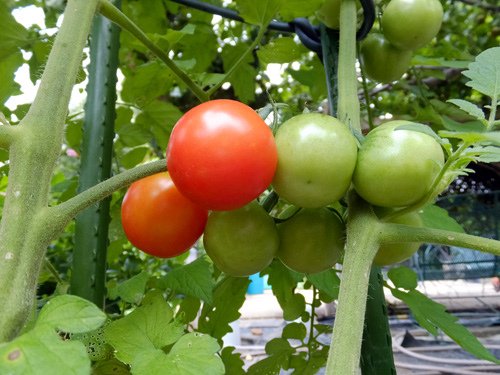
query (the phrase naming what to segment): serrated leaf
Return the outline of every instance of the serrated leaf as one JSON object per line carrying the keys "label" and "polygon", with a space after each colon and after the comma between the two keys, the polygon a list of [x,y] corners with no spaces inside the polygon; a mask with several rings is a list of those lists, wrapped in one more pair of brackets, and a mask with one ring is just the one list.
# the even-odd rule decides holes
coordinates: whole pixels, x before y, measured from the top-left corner
{"label": "serrated leaf", "polygon": [[467,113],[476,118],[482,120],[486,119],[485,118],[484,112],[476,105],[468,101],[460,99],[451,99],[447,101],[455,105]]}
{"label": "serrated leaf", "polygon": [[115,299],[119,297],[126,302],[136,304],[140,303],[144,296],[146,285],[149,279],[149,273],[144,271],[119,284],[114,288],[109,288],[110,298]]}
{"label": "serrated leaf", "polygon": [[319,58],[313,58],[313,60],[307,64],[302,63],[299,70],[294,70],[290,68],[287,71],[292,77],[303,85],[304,85],[304,90],[308,90],[312,98],[316,100],[317,99],[326,97],[327,91],[326,81],[324,78],[324,68]]}
{"label": "serrated leaf", "polygon": [[281,369],[288,369],[291,357],[295,350],[286,339],[278,338],[274,338],[266,344],[265,351],[270,356],[256,363],[249,368],[247,373],[250,375],[256,375],[279,374]]}
{"label": "serrated leaf", "polygon": [[460,139],[468,143],[473,144],[479,144],[484,143],[500,145],[500,132],[485,132],[481,133],[473,132],[458,132],[444,131],[440,131],[439,134],[441,137],[450,138]]}
{"label": "serrated leaf", "polygon": [[212,268],[211,264],[206,257],[200,257],[193,262],[182,267],[176,268],[169,272],[161,281],[162,287],[172,289],[179,293],[195,297],[209,304],[213,304],[213,289],[215,284],[212,275]]}
{"label": "serrated leaf", "polygon": [[142,305],[134,310],[128,315],[109,324],[105,329],[105,338],[115,349],[117,358],[126,363],[132,363],[136,357],[144,352],[162,348],[177,341],[183,335],[184,327],[175,321],[172,321],[173,313],[172,309],[167,303],[160,292],[153,290],[146,295]]}
{"label": "serrated leaf", "polygon": [[293,322],[288,324],[283,328],[282,337],[288,339],[295,339],[303,341],[305,338],[307,334],[307,330],[304,324],[296,322]]}
{"label": "serrated leaf", "polygon": [[282,7],[285,3],[284,0],[236,0],[240,16],[247,22],[253,24],[261,26],[266,26],[276,15],[280,11]]}
{"label": "serrated leaf", "polygon": [[225,370],[225,374],[238,375],[245,375],[243,368],[245,364],[241,358],[241,354],[237,352],[234,352],[235,348],[233,347],[225,347],[221,352],[220,356],[224,364]]}
{"label": "serrated leaf", "polygon": [[220,348],[216,340],[210,336],[197,333],[190,333],[181,337],[173,346],[169,353],[165,354],[162,350],[157,350],[141,353],[134,361],[132,365],[132,373],[136,375],[147,375],[164,373],[168,368],[168,375],[195,375],[199,374],[214,375],[224,374],[224,365],[217,352]]}
{"label": "serrated leaf", "polygon": [[388,271],[388,276],[389,278],[397,288],[403,288],[401,289],[411,290],[416,288],[418,284],[417,283],[418,279],[417,275],[414,271],[407,267],[403,266],[392,268]]}
{"label": "serrated leaf", "polygon": [[471,151],[478,155],[476,159],[477,162],[490,163],[496,163],[500,162],[500,147],[492,146],[479,146],[471,148]]}
{"label": "serrated leaf", "polygon": [[292,62],[300,59],[307,50],[303,45],[296,43],[292,37],[279,37],[281,38],[274,39],[269,43],[263,46],[258,50],[257,54],[261,63],[265,64],[274,63],[283,64]]}
{"label": "serrated leaf", "polygon": [[340,280],[335,270],[331,269],[319,273],[307,275],[307,279],[320,291],[328,296],[332,301],[338,298],[338,296],[340,285]]}
{"label": "serrated leaf", "polygon": [[313,15],[321,6],[325,0],[311,0],[307,1],[301,0],[288,0],[285,5],[280,11],[280,15],[283,20],[287,21],[291,21],[296,18],[303,17],[308,17]]}
{"label": "serrated leaf", "polygon": [[125,168],[129,169],[141,163],[144,159],[146,155],[149,151],[148,147],[139,146],[131,149],[127,149],[125,153],[119,157],[120,164]]}
{"label": "serrated leaf", "polygon": [[424,208],[420,214],[422,220],[425,227],[446,230],[460,233],[464,233],[464,230],[460,224],[456,220],[449,216],[448,211],[442,208],[435,205],[429,205]]}
{"label": "serrated leaf", "polygon": [[29,35],[28,31],[20,24],[15,19],[12,15],[6,3],[2,2],[0,5],[0,23],[2,26],[0,29],[0,61],[18,50],[27,43]]}
{"label": "serrated leaf", "polygon": [[[228,79],[234,89],[235,94],[242,102],[249,102],[255,99],[255,79],[257,72],[255,68],[251,65],[254,60],[253,54],[248,54],[244,60],[240,64],[234,72],[230,75]],[[240,43],[234,46],[226,45],[223,49],[221,54],[224,70],[228,71],[248,48],[248,45]]]}
{"label": "serrated leaf", "polygon": [[299,293],[295,293],[298,281],[302,280],[303,276],[286,268],[280,261],[275,261],[261,274],[268,274],[268,284],[272,286],[272,292],[276,297],[283,311],[284,320],[294,320],[299,318],[305,310],[305,300],[303,295]]}
{"label": "serrated leaf", "polygon": [[232,332],[232,328],[228,324],[240,318],[239,310],[244,303],[247,289],[250,281],[246,278],[226,277],[216,286],[213,292],[213,304],[204,304],[198,324],[198,328],[200,332],[206,333],[213,337],[220,339],[227,333]]}
{"label": "serrated leaf", "polygon": [[19,374],[26,375],[49,374],[86,375],[91,371],[90,362],[85,347],[81,342],[68,340],[63,341],[53,328],[47,325],[41,325],[6,344],[0,345],[0,374]]}
{"label": "serrated leaf", "polygon": [[445,129],[450,131],[473,132],[484,132],[486,129],[483,122],[476,120],[472,121],[460,122],[454,120],[448,117],[443,115],[442,118],[442,123]]}
{"label": "serrated leaf", "polygon": [[446,312],[445,306],[434,301],[415,289],[405,292],[395,289],[390,289],[393,295],[408,305],[418,323],[436,337],[439,328],[446,334],[456,343],[464,349],[476,357],[500,364],[500,360],[495,358],[467,328],[457,322],[458,318]]}
{"label": "serrated leaf", "polygon": [[45,325],[58,330],[69,333],[80,333],[90,331],[99,328],[106,320],[106,315],[95,305],[89,301],[80,297],[71,295],[61,295],[50,300],[41,310],[37,320],[37,326]]}
{"label": "serrated leaf", "polygon": [[159,96],[168,92],[173,82],[172,73],[159,61],[153,60],[137,67],[132,71],[128,71],[124,70],[125,78],[121,95],[124,101],[136,103],[144,107]]}
{"label": "serrated leaf", "polygon": [[2,84],[0,84],[0,104],[2,104],[11,96],[15,95],[20,94],[20,86],[14,79],[14,74],[23,63],[24,61],[21,52],[15,52],[0,61],[0,75],[3,79],[2,80]]}
{"label": "serrated leaf", "polygon": [[469,69],[463,72],[463,75],[471,79],[466,85],[482,93],[491,97],[496,97],[500,96],[500,47],[495,47],[486,50],[479,54],[474,61],[469,65]]}

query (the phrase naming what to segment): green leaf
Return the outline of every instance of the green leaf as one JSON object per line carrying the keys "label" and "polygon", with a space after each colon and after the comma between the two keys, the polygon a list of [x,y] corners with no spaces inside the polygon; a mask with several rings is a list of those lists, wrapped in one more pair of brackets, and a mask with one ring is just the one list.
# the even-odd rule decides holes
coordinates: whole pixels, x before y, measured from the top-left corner
{"label": "green leaf", "polygon": [[20,94],[20,87],[18,83],[14,81],[14,75],[23,62],[23,58],[21,52],[15,52],[0,61],[0,77],[2,77],[2,82],[0,85],[0,104],[5,103],[10,96]]}
{"label": "green leaf", "polygon": [[179,267],[172,270],[161,280],[162,287],[166,289],[169,288],[175,290],[175,292],[195,297],[209,304],[213,304],[213,295],[214,281],[212,277],[212,265],[204,255],[193,262],[182,267]]}
{"label": "green leaf", "polygon": [[[229,81],[233,87],[236,95],[242,102],[249,102],[255,99],[255,78],[258,71],[250,65],[254,62],[254,58],[252,54],[248,54],[247,56],[234,72],[229,77]],[[221,55],[225,72],[228,71],[247,49],[249,45],[240,43],[235,46],[228,45],[224,46]]]}
{"label": "green leaf", "polygon": [[475,62],[473,62],[469,65],[469,69],[463,72],[463,75],[471,79],[466,85],[490,97],[500,97],[500,47],[495,47],[485,50],[476,57]]}
{"label": "green leaf", "polygon": [[306,1],[302,0],[288,0],[285,7],[284,5],[280,11],[281,18],[286,21],[291,21],[295,18],[312,16],[321,6],[325,0],[310,0]]}
{"label": "green leaf", "polygon": [[297,44],[292,37],[280,37],[271,41],[270,43],[263,46],[258,50],[257,54],[261,63],[265,64],[274,63],[284,64],[285,63],[289,63],[300,59],[307,50],[302,44]]}
{"label": "green leaf", "polygon": [[108,292],[111,299],[115,299],[119,297],[126,302],[137,304],[143,299],[145,291],[146,285],[149,279],[149,273],[146,271],[142,271],[142,272],[128,279],[114,287],[115,288],[111,287]]}
{"label": "green leaf", "polygon": [[453,104],[454,104],[461,109],[470,115],[478,119],[482,120],[486,119],[484,113],[479,107],[472,103],[468,101],[460,99],[451,99],[447,101]]}
{"label": "green leaf", "polygon": [[177,341],[183,334],[184,329],[182,325],[172,320],[173,312],[171,308],[164,299],[160,292],[153,290],[147,294],[141,306],[132,311],[130,314],[109,324],[105,329],[105,338],[115,349],[117,358],[126,363],[133,363],[136,357],[144,352],[160,349]]}
{"label": "green leaf", "polygon": [[475,336],[462,325],[457,322],[458,318],[446,312],[445,306],[434,301],[415,289],[405,292],[395,289],[390,289],[393,295],[408,305],[418,323],[427,330],[434,336],[438,335],[438,328],[446,334],[455,342],[465,350],[477,357],[483,359],[500,364],[500,360],[496,359],[491,352],[488,351]]}
{"label": "green leaf", "polygon": [[198,328],[200,332],[206,333],[213,337],[220,339],[227,333],[232,332],[232,328],[228,324],[236,320],[240,317],[239,310],[245,301],[246,293],[249,283],[249,278],[226,277],[216,286],[213,292],[213,304],[205,303],[202,310],[198,323]]}
{"label": "green leaf", "polygon": [[106,321],[106,315],[95,305],[89,301],[80,297],[69,295],[62,295],[51,299],[41,310],[37,320],[37,326],[42,325],[46,325],[64,332],[71,333],[80,333],[90,331],[98,328]]}
{"label": "green leaf", "polygon": [[27,43],[29,35],[27,30],[22,25],[18,23],[12,15],[6,3],[1,1],[0,6],[0,25],[3,25],[0,29],[0,60],[5,59]]}
{"label": "green leaf", "polygon": [[237,3],[240,16],[247,22],[253,24],[261,26],[266,26],[276,15],[281,9],[285,3],[284,0],[237,0],[236,3]]}
{"label": "green leaf", "polygon": [[141,163],[149,151],[148,147],[139,146],[131,149],[127,149],[125,153],[121,155],[119,159],[121,164],[124,168],[129,169]]}
{"label": "green leaf", "polygon": [[131,375],[127,365],[114,358],[112,359],[98,362],[93,366],[92,371],[92,375]]}
{"label": "green leaf", "polygon": [[86,375],[90,373],[90,362],[85,347],[81,342],[68,340],[63,341],[53,328],[47,325],[41,325],[10,342],[6,344],[0,344],[0,374],[7,374],[33,375],[42,374],[56,374],[79,375]]}
{"label": "green leaf", "polygon": [[220,355],[225,367],[225,373],[233,375],[244,375],[245,371],[243,370],[244,362],[241,358],[240,353],[234,352],[235,348],[233,347],[224,347]]}
{"label": "green leaf", "polygon": [[464,230],[460,224],[456,220],[449,216],[448,211],[438,206],[434,205],[429,205],[424,208],[420,214],[422,220],[425,227],[446,230],[460,233],[464,233]]}
{"label": "green leaf", "polygon": [[249,368],[247,374],[252,375],[279,374],[281,369],[288,369],[289,367],[291,357],[295,350],[286,339],[280,338],[274,338],[266,344],[265,351],[270,356],[256,363]]}
{"label": "green leaf", "polygon": [[485,129],[484,123],[478,120],[471,121],[461,122],[456,121],[449,117],[442,115],[442,123],[445,129],[453,131],[479,132],[483,132]]}
{"label": "green leaf", "polygon": [[303,90],[309,91],[310,95],[314,100],[318,100],[327,96],[327,90],[326,81],[324,77],[324,68],[319,58],[315,57],[313,60],[307,63],[302,63],[299,70],[295,70],[291,68],[287,70],[290,75],[304,86]]}
{"label": "green leaf", "polygon": [[307,330],[304,324],[296,322],[294,322],[287,324],[284,328],[282,333],[282,337],[288,339],[295,339],[303,341],[305,338],[307,334]]}
{"label": "green leaf", "polygon": [[431,66],[446,67],[460,69],[466,69],[472,61],[468,60],[448,60],[442,57],[427,57],[420,55],[416,55],[412,58],[411,65],[422,65]]}
{"label": "green leaf", "polygon": [[174,345],[167,355],[161,350],[148,351],[140,354],[134,361],[132,365],[132,373],[138,375],[163,374],[168,368],[168,375],[195,375],[200,374],[215,375],[224,374],[224,365],[217,353],[220,348],[216,340],[210,336],[197,333],[190,333],[181,337]]}
{"label": "green leaf", "polygon": [[297,319],[302,315],[305,310],[305,300],[303,295],[299,293],[295,293],[298,281],[302,280],[303,276],[286,268],[280,261],[275,261],[261,274],[269,274],[268,282],[272,287],[272,292],[276,297],[283,311],[284,319],[289,321]]}
{"label": "green leaf", "polygon": [[125,78],[123,85],[123,89],[121,93],[123,100],[130,102],[137,103],[141,106],[145,106],[161,95],[167,93],[172,85],[173,81],[172,74],[161,62],[154,60],[141,65],[140,65],[132,71],[128,71],[124,70]]}
{"label": "green leaf", "polygon": [[340,280],[335,270],[331,269],[319,273],[307,275],[307,279],[320,291],[323,293],[332,301],[338,298],[338,296],[340,285]]}
{"label": "green leaf", "polygon": [[479,146],[471,148],[471,151],[478,155],[476,159],[477,162],[490,163],[496,163],[500,162],[500,147],[492,146]]}
{"label": "green leaf", "polygon": [[412,123],[399,126],[394,129],[395,130],[409,130],[426,134],[434,138],[434,139],[440,143],[442,143],[442,142],[441,138],[437,135],[431,127],[426,125],[414,122],[412,122]]}
{"label": "green leaf", "polygon": [[403,288],[401,289],[411,290],[416,288],[418,279],[417,275],[414,271],[407,267],[403,266],[392,268],[388,271],[388,276],[393,283],[397,288]]}

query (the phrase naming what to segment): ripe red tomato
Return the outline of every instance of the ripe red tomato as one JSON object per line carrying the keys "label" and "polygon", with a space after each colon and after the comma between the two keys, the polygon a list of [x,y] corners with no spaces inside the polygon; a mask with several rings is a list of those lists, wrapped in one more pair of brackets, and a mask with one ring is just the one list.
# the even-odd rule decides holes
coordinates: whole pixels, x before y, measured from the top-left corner
{"label": "ripe red tomato", "polygon": [[274,175],[277,163],[277,150],[271,130],[253,109],[237,101],[221,99],[203,103],[186,112],[175,126],[172,132],[167,150],[167,166],[173,180],[180,191],[192,201],[205,208],[212,210],[230,210],[240,208],[259,196],[270,184]]}
{"label": "ripe red tomato", "polygon": [[181,254],[189,249],[203,233],[208,217],[208,211],[191,202],[178,191],[168,173],[164,172],[144,178],[133,183],[129,188],[122,202],[121,215],[123,228],[127,237],[132,244],[144,252],[157,257],[166,258],[174,257]]}

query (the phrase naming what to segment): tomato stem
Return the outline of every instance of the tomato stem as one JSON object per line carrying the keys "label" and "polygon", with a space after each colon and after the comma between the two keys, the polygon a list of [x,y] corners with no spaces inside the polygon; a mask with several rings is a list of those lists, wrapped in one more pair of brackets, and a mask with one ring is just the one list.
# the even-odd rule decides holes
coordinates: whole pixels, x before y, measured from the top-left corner
{"label": "tomato stem", "polygon": [[14,126],[8,125],[4,125],[0,124],[0,148],[9,149],[10,146],[15,140],[18,135],[18,131],[17,133],[18,128]]}
{"label": "tomato stem", "polygon": [[173,60],[169,58],[168,54],[166,53],[152,41],[148,37],[137,25],[122,12],[110,2],[107,0],[99,0],[99,12],[108,19],[117,24],[123,29],[128,31],[153,52],[156,56],[162,60],[178,79],[182,81],[194,94],[201,102],[209,101],[209,95],[201,88],[181,69],[177,66]]}
{"label": "tomato stem", "polygon": [[[366,77],[364,71],[364,67],[361,61],[358,59],[360,63],[361,76],[362,80],[363,95],[364,95],[367,114],[368,124],[370,130],[374,129],[375,127],[373,120],[373,116],[372,111],[370,105],[371,105],[370,94],[369,94],[367,82]],[[357,52],[359,56],[359,43],[357,46]]]}
{"label": "tomato stem", "polygon": [[326,369],[326,375],[353,374],[358,373],[362,341],[367,296],[371,265],[379,247],[378,236],[380,232],[379,222],[368,203],[359,198],[352,190],[349,194],[349,207],[350,213],[347,225],[347,240],[343,265],[338,302],[332,338]]}

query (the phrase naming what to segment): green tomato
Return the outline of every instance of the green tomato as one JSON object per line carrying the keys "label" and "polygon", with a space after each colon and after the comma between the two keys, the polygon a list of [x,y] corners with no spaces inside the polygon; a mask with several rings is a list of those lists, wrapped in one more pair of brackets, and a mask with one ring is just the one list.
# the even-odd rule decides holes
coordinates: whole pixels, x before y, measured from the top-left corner
{"label": "green tomato", "polygon": [[323,24],[329,28],[338,30],[340,25],[340,6],[341,0],[325,0],[322,6],[317,10],[316,14],[318,18]]}
{"label": "green tomato", "polygon": [[385,9],[381,20],[381,24],[383,32],[386,38],[398,48],[405,50],[415,50],[427,44],[436,36],[440,29],[443,18],[443,9],[439,0],[391,0]]}
{"label": "green tomato", "polygon": [[353,178],[353,182],[355,189],[362,198],[375,206],[390,207],[401,207],[410,205],[417,202],[427,194],[444,163],[444,155],[441,147],[437,141],[429,135],[411,130],[396,130],[399,126],[412,123],[407,121],[390,121],[376,128],[367,135],[359,151],[357,163]]}
{"label": "green tomato", "polygon": [[[374,259],[374,264],[381,266],[390,265],[401,262],[409,258],[417,251],[421,244],[422,243],[397,243],[385,244],[380,247]],[[400,224],[418,227],[422,227],[423,223],[417,212],[412,212],[396,217],[390,221],[391,223]]]}
{"label": "green tomato", "polygon": [[334,117],[317,113],[309,113],[296,116],[283,123],[279,128],[275,137],[278,153],[278,164],[273,183],[273,187],[280,196],[291,204],[301,207],[316,208],[324,206],[339,200],[345,193],[349,187],[357,156],[357,142],[346,126]]}
{"label": "green tomato", "polygon": [[217,267],[228,275],[238,277],[245,277],[261,271],[269,265],[277,253],[279,243],[279,239],[275,222],[260,205],[255,201],[239,209],[230,211],[215,211],[210,213],[203,237],[204,246],[207,253]]}
{"label": "green tomato", "polygon": [[345,229],[343,224],[336,214],[325,208],[317,209],[303,209],[286,221],[278,225],[278,230],[280,239],[280,243],[278,253],[278,258],[289,268],[297,272],[312,274],[326,270],[334,266],[340,258],[344,247]]}
{"label": "green tomato", "polygon": [[389,83],[398,80],[409,68],[412,55],[412,51],[404,51],[397,48],[387,41],[382,34],[376,33],[370,33],[367,37],[361,44],[359,57],[367,77],[375,81],[382,83]]}

